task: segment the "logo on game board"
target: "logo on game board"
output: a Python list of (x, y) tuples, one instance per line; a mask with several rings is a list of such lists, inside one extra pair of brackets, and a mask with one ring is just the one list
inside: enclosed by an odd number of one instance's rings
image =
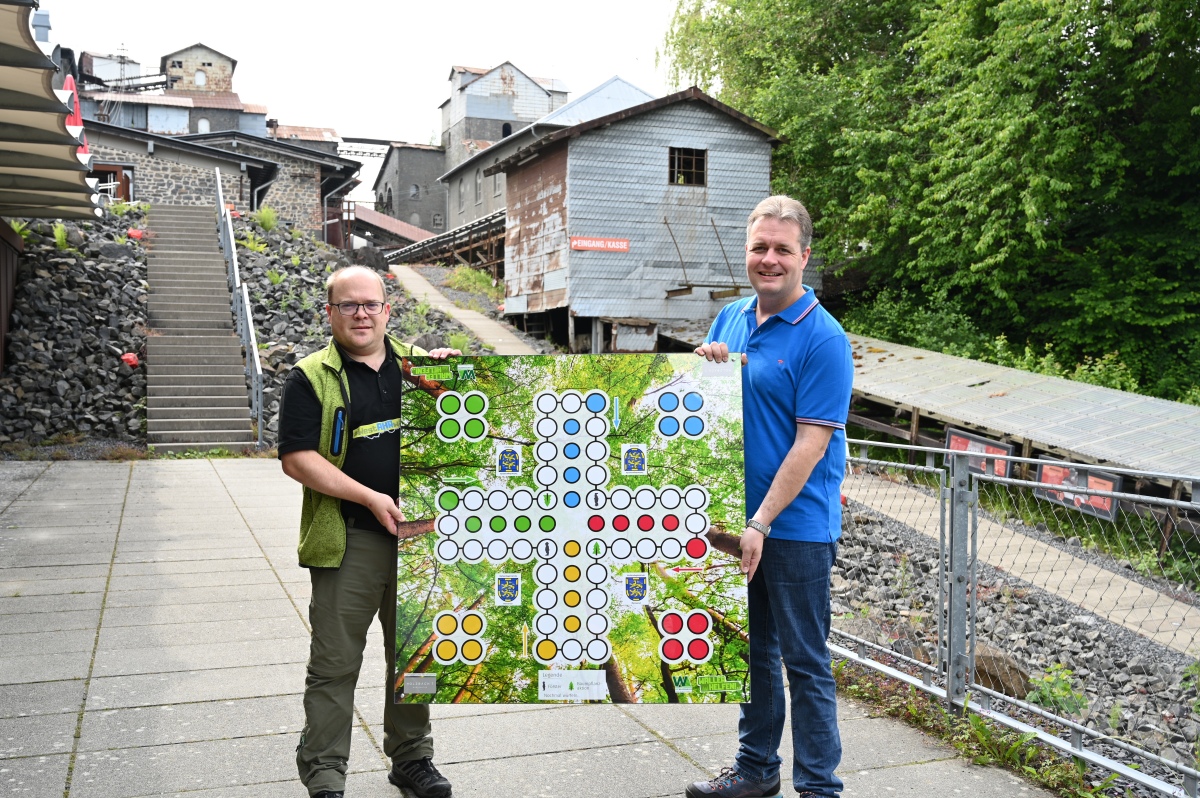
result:
[(497, 447), (496, 454), (496, 472), (500, 475), (519, 474), (521, 471), (521, 455), (518, 447), (507, 445)]
[(643, 444), (622, 444), (621, 453), (621, 474), (626, 475), (645, 475), (648, 469), (647, 456), (648, 447)]
[(458, 380), (461, 382), (475, 381), (476, 377), (474, 364), (459, 364), (457, 368), (458, 372)]
[(519, 606), (521, 595), (520, 574), (497, 574), (496, 579), (494, 597), (497, 606)]
[(625, 596), (629, 604), (640, 605), (645, 604), (648, 597), (648, 581), (646, 573), (628, 574), (624, 575), (625, 589)]

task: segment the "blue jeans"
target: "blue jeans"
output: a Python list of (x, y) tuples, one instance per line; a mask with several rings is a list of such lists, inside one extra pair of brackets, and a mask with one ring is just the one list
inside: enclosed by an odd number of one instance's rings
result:
[(830, 575), (838, 544), (795, 541), (769, 538), (764, 541), (763, 554), (755, 576), (748, 586), (751, 703), (742, 703), (739, 724), (739, 750), (734, 763), (738, 773), (756, 781), (773, 781), (780, 772), (781, 760), (778, 753), (785, 721), (784, 688), (780, 660), (787, 669), (792, 724), (793, 756), (792, 782), (797, 792), (807, 791), (822, 796), (836, 796), (844, 785), (833, 773), (841, 759), (841, 744), (836, 715), (836, 692), (826, 640), (830, 629)]

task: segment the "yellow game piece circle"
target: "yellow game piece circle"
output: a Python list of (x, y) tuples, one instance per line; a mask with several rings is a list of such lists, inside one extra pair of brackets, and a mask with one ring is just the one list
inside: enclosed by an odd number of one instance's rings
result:
[(572, 590), (567, 592), (564, 597), (564, 601), (567, 606), (573, 607), (578, 606), (581, 600), (580, 594), (576, 591)]
[(474, 612), (465, 616), (462, 621), (462, 628), (465, 633), (469, 635), (476, 635), (480, 633), (483, 627), (483, 622), (481, 617)]
[(550, 660), (557, 654), (557, 648), (555, 643), (548, 639), (544, 639), (538, 643), (536, 651), (539, 657), (543, 660)]
[(581, 625), (580, 619), (577, 616), (571, 615), (565, 618), (564, 623), (564, 628), (570, 633), (574, 633), (578, 631)]
[(456, 644), (450, 640), (441, 640), (437, 646), (437, 654), (439, 659), (448, 661), (455, 657), (457, 650)]
[(458, 624), (457, 620), (451, 615), (444, 615), (437, 620), (437, 630), (440, 634), (447, 635), (453, 634), (457, 630)]
[(575, 557), (580, 553), (581, 547), (578, 541), (571, 540), (564, 545), (564, 553), (570, 557)]
[(462, 646), (462, 658), (468, 661), (475, 661), (482, 658), (483, 652), (482, 647), (479, 641), (472, 639), (464, 642)]
[(571, 565), (564, 570), (564, 576), (567, 581), (573, 582), (578, 581), (581, 575), (580, 569), (577, 566)]

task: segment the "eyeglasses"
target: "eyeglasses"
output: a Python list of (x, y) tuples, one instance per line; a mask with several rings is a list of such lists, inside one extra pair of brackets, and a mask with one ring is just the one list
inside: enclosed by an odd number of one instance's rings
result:
[(359, 307), (363, 308), (368, 315), (377, 315), (381, 313), (385, 303), (378, 301), (359, 303), (349, 302), (337, 303), (332, 306), (337, 307), (341, 315), (346, 316), (353, 316), (357, 314)]

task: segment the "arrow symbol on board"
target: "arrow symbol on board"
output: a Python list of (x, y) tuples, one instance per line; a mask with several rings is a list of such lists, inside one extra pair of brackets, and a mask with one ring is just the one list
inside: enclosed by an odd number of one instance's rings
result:
[(530, 629), (529, 630), (528, 624), (524, 624), (522, 630), (522, 658), (529, 658), (528, 645), (528, 641)]
[(702, 567), (684, 567), (678, 566), (671, 569), (672, 571), (677, 572), (700, 572), (706, 569)]
[(613, 429), (615, 430), (619, 429), (620, 423), (620, 414), (619, 410), (620, 406), (620, 397), (614, 397), (613, 404)]

